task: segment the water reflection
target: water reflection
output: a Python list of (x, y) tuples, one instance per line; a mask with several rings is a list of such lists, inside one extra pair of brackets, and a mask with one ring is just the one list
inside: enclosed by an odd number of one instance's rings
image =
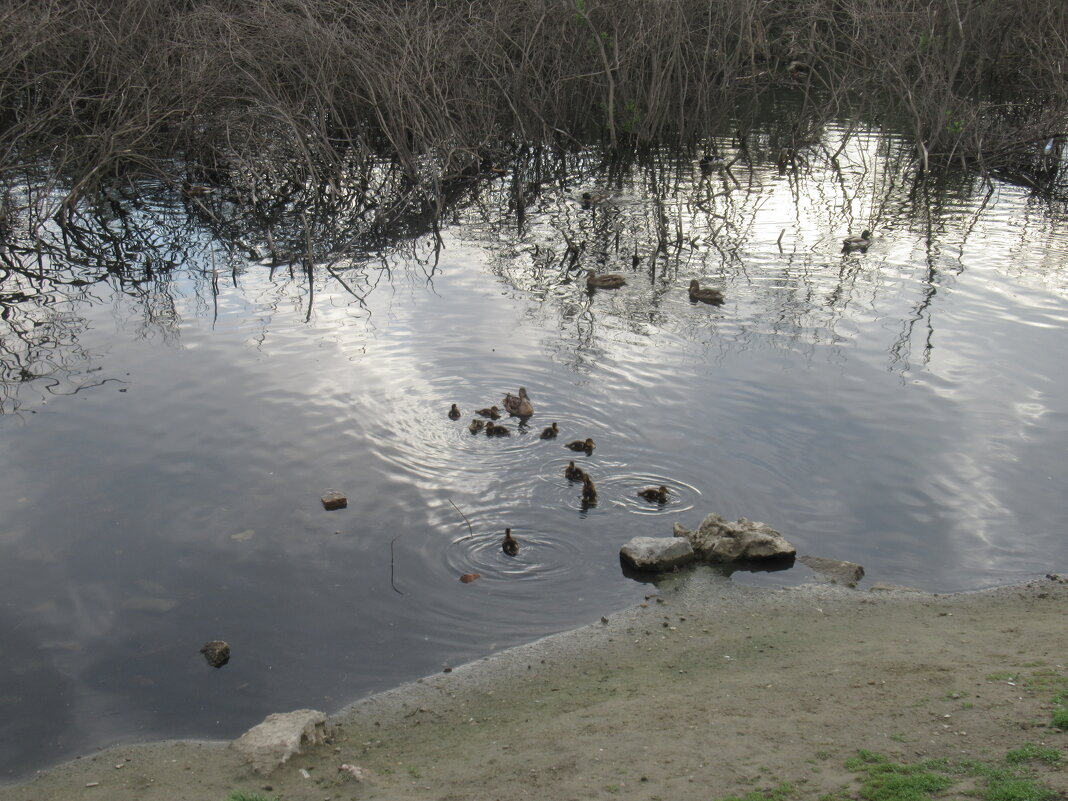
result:
[[(899, 142), (874, 133), (840, 136), (830, 127), (819, 146), (794, 146), (794, 166), (779, 167), (774, 135), (714, 143), (731, 167), (704, 173), (696, 155), (661, 152), (624, 169), (582, 152), (505, 177), (458, 186), (438, 227), (399, 177), (384, 170), (363, 172), (326, 198), (248, 214), (221, 194), (189, 199), (157, 186), (80, 207), (60, 226), (46, 196), (24, 196), (22, 233), (3, 252), (3, 440), (1, 630), (12, 645), (0, 663), (1, 736), (33, 745), (1, 759), (6, 775), (113, 740), (161, 735), (232, 736), (270, 711), (301, 706), (337, 708), (352, 698), (531, 637), (592, 620), (643, 595), (643, 588), (620, 574), (617, 549), (630, 536), (667, 534), (675, 519), (692, 528), (706, 512), (761, 520), (783, 531), (800, 551), (861, 562), (870, 579), (942, 590), (988, 585), (1042, 572), (1067, 556), (1059, 532), (1065, 509), (1059, 469), (1068, 435), (1068, 394), (1058, 357), (1068, 309), (1065, 220), (1015, 185), (975, 183), (920, 187), (901, 181)], [(469, 434), (471, 415), (523, 384), (538, 410), (525, 431), (512, 418), (507, 439)], [(600, 492), (595, 507), (562, 474), (572, 457), (591, 473)], [(625, 273), (626, 287), (590, 294), (583, 279), (585, 268)], [(233, 644), (231, 664), (208, 670), (197, 649), (218, 636)], [(686, 292), (690, 278), (724, 289), (725, 305), (692, 304)], [(841, 254), (841, 237), (868, 226), (877, 234), (868, 253)], [(347, 492), (349, 509), (326, 514), (318, 499), (328, 487)], [(638, 489), (664, 484), (671, 494), (663, 506), (637, 498)], [(571, 454), (562, 443), (590, 436), (598, 445), (591, 456)], [(506, 526), (524, 546), (514, 559), (499, 549)], [(785, 582), (807, 574), (798, 569), (736, 580)], [(606, 192), (610, 199), (583, 208), (583, 191)], [(43, 698), (62, 699), (52, 715), (37, 717)], [(545, 442), (537, 433), (555, 420), (562, 434)]]

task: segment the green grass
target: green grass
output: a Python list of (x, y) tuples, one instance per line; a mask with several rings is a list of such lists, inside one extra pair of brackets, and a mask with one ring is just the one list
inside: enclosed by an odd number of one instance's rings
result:
[(752, 791), (743, 796), (731, 796), (720, 799), (717, 801), (785, 801), (794, 795), (794, 787), (788, 783), (783, 783), (775, 788), (769, 789)]
[(234, 791), (229, 796), (227, 801), (277, 801), (277, 797), (269, 799), (266, 797), (258, 793), (247, 793), (239, 791)]
[(913, 764), (893, 763), (885, 756), (861, 749), (857, 756), (847, 761), (845, 767), (861, 775), (861, 785), (858, 796), (866, 801), (933, 801), (957, 783), (959, 777), (968, 776), (978, 780), (976, 791), (966, 793), (986, 801), (1051, 801), (1055, 796), (1054, 792), (1036, 783), (1026, 763), (1037, 761), (1053, 766), (1061, 760), (1058, 749), (1029, 744), (1007, 753), (1003, 763), (990, 764), (974, 761), (951, 763), (943, 759)]

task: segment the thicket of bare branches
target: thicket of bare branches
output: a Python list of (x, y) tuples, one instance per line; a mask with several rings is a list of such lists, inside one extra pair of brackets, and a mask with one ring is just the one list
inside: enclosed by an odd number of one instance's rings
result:
[(648, 142), (695, 143), (734, 120), (738, 107), (770, 91), (800, 92), (812, 114), (826, 118), (842, 113), (873, 115), (916, 140), (918, 163), (972, 160), (991, 167), (1034, 151), (1051, 137), (1064, 134), (1068, 112), (1068, 5), (1059, 0), (730, 0), (406, 0), (7, 0), (0, 9), (0, 169), (42, 164), (71, 180), (72, 193), (104, 176), (133, 169), (159, 173), (180, 162), (191, 179), (210, 181), (215, 173), (288, 164), (302, 174), (341, 175), (340, 165), (373, 153), (395, 158), (412, 180), (482, 168), (517, 145), (603, 143), (617, 150)]

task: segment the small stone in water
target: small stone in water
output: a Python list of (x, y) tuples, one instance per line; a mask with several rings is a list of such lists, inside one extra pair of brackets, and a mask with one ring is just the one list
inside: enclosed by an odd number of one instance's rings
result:
[(209, 665), (215, 668), (220, 668), (229, 662), (230, 656), (230, 646), (227, 642), (220, 640), (208, 641), (203, 645), (200, 651), (204, 656)]
[(325, 510), (335, 510), (347, 507), (347, 497), (339, 491), (331, 491), (322, 496), (321, 500)]

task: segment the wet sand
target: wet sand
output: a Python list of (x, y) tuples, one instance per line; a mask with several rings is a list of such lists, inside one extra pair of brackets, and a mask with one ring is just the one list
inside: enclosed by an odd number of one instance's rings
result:
[[(994, 760), (1024, 743), (1044, 743), (1068, 752), (1068, 734), (1050, 726), (1052, 686), (1068, 675), (1068, 582), (1048, 579), (982, 592), (939, 596), (907, 591), (872, 592), (817, 585), (775, 591), (737, 587), (706, 568), (673, 576), (646, 603), (581, 629), (543, 639), (361, 701), (331, 720), (330, 742), (307, 749), (267, 777), (253, 776), (225, 743), (172, 742), (112, 749), (62, 765), (23, 784), (0, 787), (0, 801), (53, 801), (85, 798), (112, 801), (223, 801), (234, 791), (312, 801), (331, 799), (630, 799), (702, 801), (791, 782), (802, 799), (858, 786), (842, 763), (862, 747), (905, 762), (938, 757)], [(1067, 772), (1042, 768), (1042, 781), (1068, 796)], [(360, 782), (337, 769), (343, 763), (361, 766), (368, 776)]]

